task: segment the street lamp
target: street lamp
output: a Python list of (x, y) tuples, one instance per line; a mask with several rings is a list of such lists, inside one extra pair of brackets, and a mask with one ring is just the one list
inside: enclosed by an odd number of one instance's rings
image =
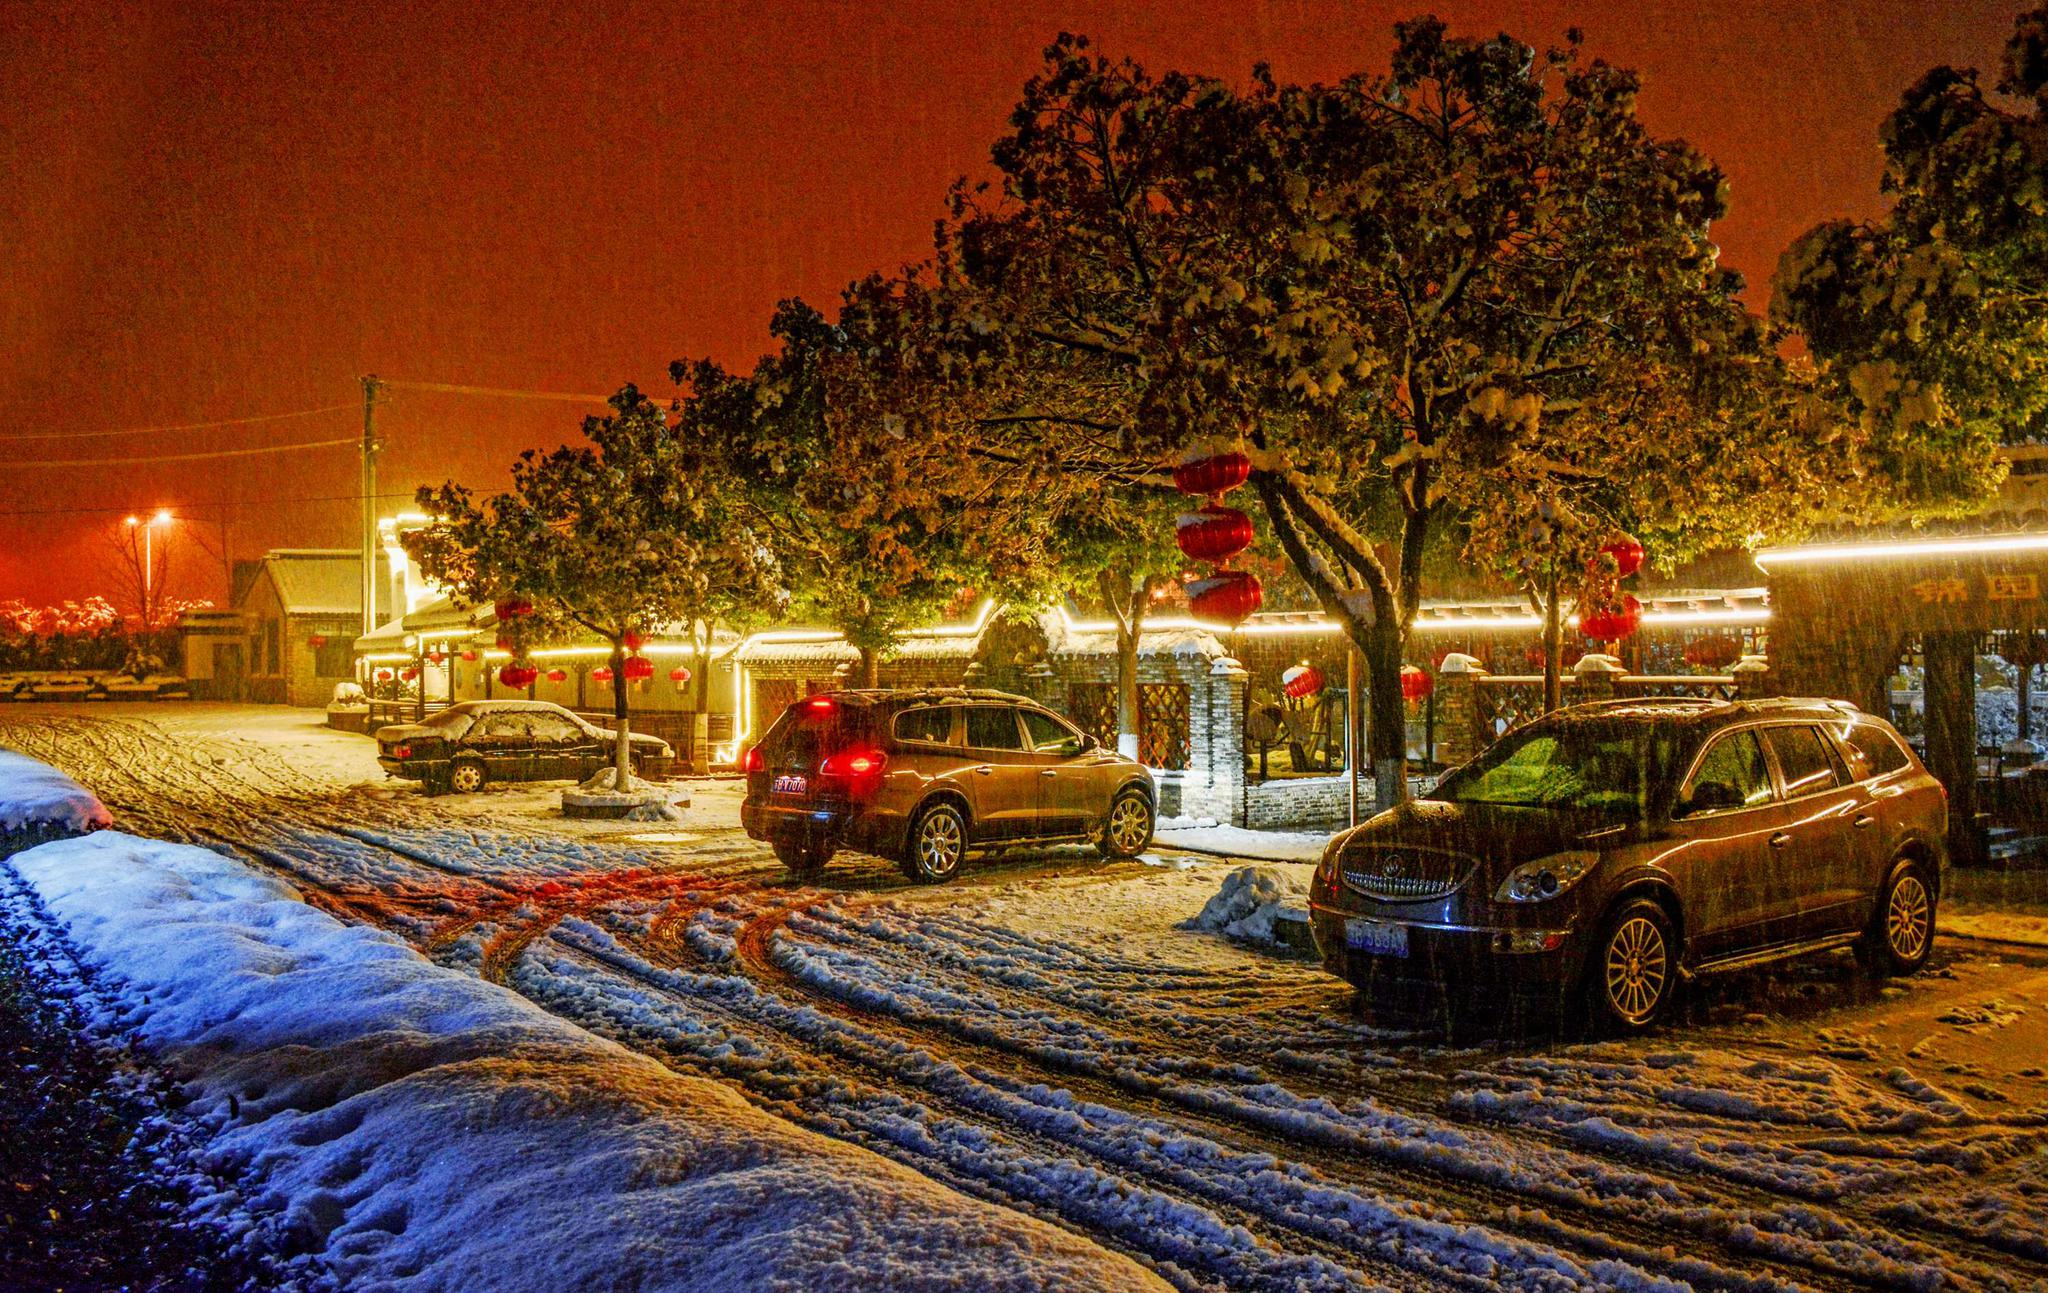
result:
[(143, 523), (136, 515), (125, 517), (125, 524), (132, 529), (139, 527), (142, 532), (144, 545), (142, 615), (144, 630), (151, 628), (151, 609), (153, 598), (153, 531), (159, 525), (167, 525), (175, 519), (168, 509), (159, 509), (147, 523)]

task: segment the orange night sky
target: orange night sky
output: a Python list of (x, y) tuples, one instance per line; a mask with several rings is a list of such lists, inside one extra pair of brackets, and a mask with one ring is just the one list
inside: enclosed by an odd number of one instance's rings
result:
[[(1053, 4), (54, 4), (0, 1), (0, 444), (16, 463), (177, 453), (347, 437), (360, 430), (358, 408), (237, 428), (85, 440), (49, 436), (360, 404), (359, 375), (602, 395), (629, 379), (665, 397), (670, 359), (702, 353), (741, 363), (763, 346), (769, 308), (788, 294), (827, 303), (846, 279), (922, 255), (950, 179), (979, 172), (1018, 88), (1061, 28), (1087, 32), (1109, 53), (1238, 78), (1263, 58), (1285, 79), (1327, 79), (1384, 61), (1393, 20), (1424, 10), (1420, 3)], [(1439, 4), (1462, 34), (1509, 33), (1541, 45), (1580, 25), (1592, 52), (1644, 73), (1643, 114), (1656, 131), (1692, 138), (1730, 174), (1735, 210), (1717, 232), (1726, 262), (1762, 284), (1786, 241), (1817, 219), (1876, 210), (1877, 122), (1911, 78), (1940, 61), (1992, 67), (2020, 1)], [(210, 462), (15, 469), (0, 509), (0, 599), (116, 594), (102, 538), (124, 513), (168, 506), (211, 525), (224, 504), (240, 556), (272, 546), (352, 546), (358, 460), (347, 448)], [(403, 392), (384, 412), (386, 490), (453, 476), (490, 487), (519, 448), (573, 437), (579, 408)], [(220, 597), (219, 569), (189, 544), (177, 554), (177, 592)]]

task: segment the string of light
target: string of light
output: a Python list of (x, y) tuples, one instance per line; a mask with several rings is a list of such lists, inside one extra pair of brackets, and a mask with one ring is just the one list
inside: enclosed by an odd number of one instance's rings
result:
[(345, 404), (289, 412), (198, 422), (88, 431), (24, 432), (0, 432), (0, 439), (12, 440), (82, 439), (182, 432), (266, 423), (350, 411), (360, 406)]

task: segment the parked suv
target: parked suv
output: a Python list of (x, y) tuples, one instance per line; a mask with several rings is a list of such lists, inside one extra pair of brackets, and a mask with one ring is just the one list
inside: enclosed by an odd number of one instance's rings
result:
[(1929, 957), (1946, 858), (1946, 793), (1889, 725), (1843, 702), (1791, 699), (1733, 703), (1646, 698), (1566, 708), (1517, 730), (1444, 778), (1431, 796), (1386, 812), (1332, 840), (1317, 870), (1310, 895), (1313, 930), (1327, 968), (1369, 993), (1381, 985), (1477, 986), (1495, 1000), (1511, 994), (1548, 1004), (1580, 998), (1611, 1028), (1630, 1032), (1653, 1025), (1683, 977), (1851, 945), (1879, 973), (1911, 973)]
[(821, 694), (791, 704), (742, 759), (748, 787), (741, 818), (750, 837), (768, 841), (793, 874), (814, 876), (840, 847), (896, 858), (914, 881), (941, 882), (955, 875), (970, 850), (1026, 843), (1092, 840), (1105, 857), (1132, 858), (1150, 844), (1156, 799), (1151, 775), (1142, 765), (1106, 750), (1071, 723), (1029, 699), (996, 691), (948, 688), (924, 690), (848, 690)]

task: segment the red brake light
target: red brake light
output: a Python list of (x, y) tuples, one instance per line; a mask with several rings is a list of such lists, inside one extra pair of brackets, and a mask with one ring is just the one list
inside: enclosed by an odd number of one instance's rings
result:
[(852, 779), (876, 776), (886, 767), (887, 754), (881, 750), (856, 748), (831, 755), (820, 764), (819, 773), (830, 776), (840, 776)]
[(392, 757), (401, 760), (411, 758), (412, 750), (409, 744), (400, 744), (392, 748), (391, 753)]
[(752, 773), (765, 771), (765, 759), (761, 752), (760, 747), (756, 745), (748, 748), (742, 759), (741, 768), (744, 773)]
[(805, 703), (811, 710), (821, 712), (829, 711), (836, 708), (836, 702), (831, 696), (821, 695), (810, 698)]

